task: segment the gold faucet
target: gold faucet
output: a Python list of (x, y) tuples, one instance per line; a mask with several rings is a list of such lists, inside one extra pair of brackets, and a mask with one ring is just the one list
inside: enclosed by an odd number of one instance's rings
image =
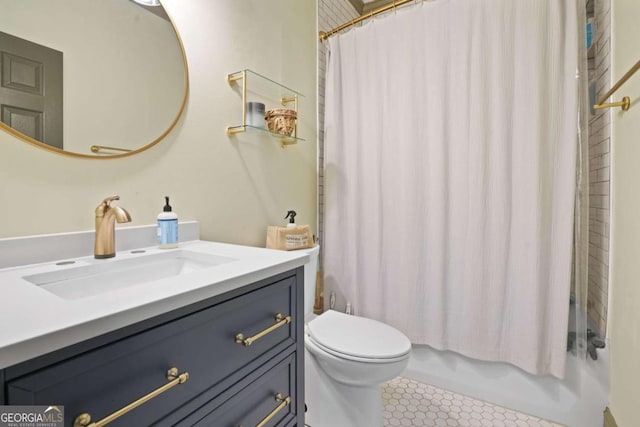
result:
[(104, 199), (95, 210), (95, 237), (94, 256), (98, 259), (110, 258), (115, 256), (115, 221), (122, 223), (131, 222), (130, 214), (123, 208), (118, 206), (111, 206), (110, 203), (115, 200), (119, 200), (120, 196), (112, 196)]

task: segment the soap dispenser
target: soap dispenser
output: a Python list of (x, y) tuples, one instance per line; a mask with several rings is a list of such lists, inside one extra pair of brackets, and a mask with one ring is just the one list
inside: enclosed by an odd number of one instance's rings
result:
[(178, 245), (178, 217), (176, 213), (172, 211), (172, 208), (169, 203), (169, 197), (165, 195), (165, 205), (162, 212), (157, 216), (157, 240), (159, 248), (164, 249), (176, 248)]

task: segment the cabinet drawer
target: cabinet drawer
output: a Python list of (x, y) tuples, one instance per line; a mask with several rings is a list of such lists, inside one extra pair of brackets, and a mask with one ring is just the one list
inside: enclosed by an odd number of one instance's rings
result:
[(198, 427), (209, 427), (213, 426), (220, 427), (254, 427), (271, 415), (270, 419), (264, 426), (284, 426), (295, 420), (296, 396), (296, 363), (295, 354), (293, 354), (278, 363), (206, 415), (198, 421), (191, 419), (185, 420), (179, 425)]
[[(72, 426), (74, 417), (81, 413), (89, 413), (95, 422), (169, 382), (165, 376), (168, 369), (175, 367), (180, 373), (189, 372), (188, 382), (177, 385), (108, 425), (113, 426), (148, 426), (153, 424), (166, 425), (165, 418), (175, 419), (181, 412), (188, 413), (211, 399), (263, 363), (294, 344), (297, 319), (294, 317), (296, 296), (295, 277), (290, 277), (246, 294), (67, 360), (16, 379), (7, 384), (6, 393), (7, 404), (56, 404), (65, 406), (66, 425)], [(291, 317), (291, 323), (284, 323), (247, 346), (236, 343), (236, 335), (241, 332), (246, 338), (274, 325), (276, 312)], [(245, 369), (244, 373), (236, 371)]]

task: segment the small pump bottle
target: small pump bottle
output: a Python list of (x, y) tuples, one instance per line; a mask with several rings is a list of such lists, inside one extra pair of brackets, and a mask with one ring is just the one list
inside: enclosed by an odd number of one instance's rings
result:
[(159, 248), (166, 249), (174, 248), (178, 247), (178, 217), (176, 213), (172, 212), (172, 208), (169, 203), (169, 197), (165, 195), (165, 200), (166, 202), (162, 212), (157, 216), (157, 240)]

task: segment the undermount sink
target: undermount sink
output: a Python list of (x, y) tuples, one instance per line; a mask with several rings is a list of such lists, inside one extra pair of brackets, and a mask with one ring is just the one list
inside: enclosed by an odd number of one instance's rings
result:
[(135, 257), (118, 260), (100, 261), (90, 265), (82, 265), (75, 267), (65, 267), (64, 269), (23, 276), (25, 280), (64, 299), (80, 299), (153, 281), (181, 275), (231, 262), (237, 259), (180, 249), (172, 251), (147, 255), (143, 254)]

